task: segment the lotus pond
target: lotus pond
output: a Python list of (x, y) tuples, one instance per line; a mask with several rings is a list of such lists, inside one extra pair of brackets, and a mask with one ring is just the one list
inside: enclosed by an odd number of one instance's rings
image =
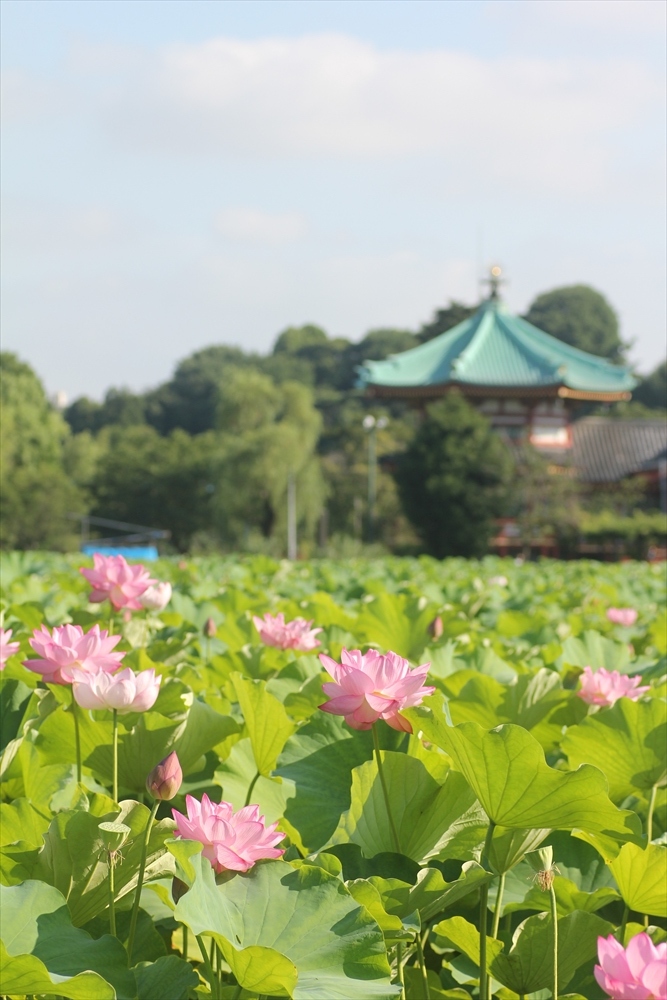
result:
[[(277, 562), (264, 557), (164, 559), (148, 567), (154, 579), (172, 584), (141, 609), (120, 595), (115, 607), (79, 573), (84, 557), (11, 552), (1, 557), (5, 664), (0, 676), (2, 996), (114, 1000), (175, 1000), (292, 997), (296, 1000), (424, 1000), (662, 997), (659, 973), (667, 946), (666, 637), (664, 565), (407, 559)], [(304, 623), (280, 649), (282, 621)], [(625, 973), (625, 947), (641, 954)]]

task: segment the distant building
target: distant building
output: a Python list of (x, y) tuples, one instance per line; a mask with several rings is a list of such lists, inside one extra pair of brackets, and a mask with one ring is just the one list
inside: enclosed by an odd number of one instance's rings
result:
[(381, 399), (404, 399), (420, 405), (433, 400), (453, 389), (458, 389), (486, 415), (494, 427), (513, 441), (526, 440), (542, 451), (556, 453), (571, 452), (574, 442), (572, 427), (572, 409), (584, 401), (607, 403), (629, 400), (636, 381), (628, 369), (568, 345), (509, 312), (499, 298), (500, 268), (492, 268), (490, 282), (490, 294), (473, 316), (424, 344), (380, 361), (366, 361), (360, 369), (359, 382), (369, 397)]

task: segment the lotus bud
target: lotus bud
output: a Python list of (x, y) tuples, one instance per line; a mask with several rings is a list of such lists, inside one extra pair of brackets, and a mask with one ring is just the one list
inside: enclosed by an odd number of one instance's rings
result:
[(101, 833), (105, 848), (110, 853), (115, 853), (121, 848), (127, 839), (131, 832), (131, 828), (122, 823), (114, 822), (105, 822), (99, 824), (98, 828)]
[(217, 631), (217, 626), (213, 618), (210, 617), (206, 620), (203, 631), (205, 636), (209, 638), (215, 638)]
[(436, 618), (428, 625), (427, 630), (431, 637), (436, 640), (442, 636), (444, 630), (441, 616), (436, 616)]
[(163, 760), (155, 766), (148, 776), (146, 786), (153, 798), (159, 800), (171, 800), (179, 792), (183, 779), (183, 774), (177, 754), (174, 750)]

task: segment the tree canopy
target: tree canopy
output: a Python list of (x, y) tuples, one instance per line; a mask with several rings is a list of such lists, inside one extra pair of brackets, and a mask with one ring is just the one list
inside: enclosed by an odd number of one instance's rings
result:
[(488, 421), (457, 392), (450, 392), (443, 399), (427, 406), (425, 417), (399, 463), (396, 476), (403, 508), (430, 554), (440, 558), (452, 555), (479, 556), (486, 552), (494, 518), (502, 515), (513, 466), (511, 455), (499, 436), (494, 433)]
[(604, 296), (590, 286), (579, 284), (554, 289), (537, 296), (531, 304), (524, 318), (533, 325), (570, 345), (592, 354), (608, 358), (613, 361), (622, 361), (625, 346), (620, 337), (617, 313)]

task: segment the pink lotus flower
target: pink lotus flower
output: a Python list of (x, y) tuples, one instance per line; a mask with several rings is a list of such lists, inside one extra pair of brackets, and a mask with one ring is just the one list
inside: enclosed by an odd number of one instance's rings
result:
[(301, 618), (297, 618), (286, 624), (283, 612), (273, 616), (266, 612), (263, 619), (253, 615), (253, 622), (262, 640), (265, 644), (283, 649), (293, 649), (301, 651), (311, 651), (322, 644), (314, 637), (323, 630), (319, 628), (311, 629), (313, 622)]
[(173, 809), (172, 814), (177, 826), (178, 833), (185, 839), (198, 841), (204, 845), (203, 853), (217, 873), (227, 870), (246, 872), (260, 859), (281, 857), (285, 850), (275, 848), (284, 839), (284, 834), (276, 830), (277, 822), (267, 827), (257, 805), (249, 805), (234, 813), (232, 805), (225, 801), (215, 804), (204, 792), (201, 802), (186, 794), (187, 817)]
[(113, 672), (119, 668), (124, 652), (111, 652), (122, 637), (118, 635), (109, 636), (106, 630), (101, 631), (97, 624), (85, 635), (81, 626), (68, 624), (53, 628), (51, 635), (45, 625), (34, 632), (29, 644), (41, 659), (23, 661), (24, 665), (33, 672), (42, 674), (47, 683), (66, 684), (73, 680), (73, 669), (82, 673)]
[(334, 679), (333, 683), (323, 683), (323, 690), (332, 699), (319, 707), (324, 711), (344, 716), (348, 725), (354, 729), (367, 730), (380, 718), (399, 731), (412, 732), (411, 724), (399, 714), (402, 709), (420, 704), (424, 697), (433, 693), (436, 688), (423, 686), (430, 664), (425, 664), (411, 669), (408, 661), (394, 653), (382, 654), (370, 649), (365, 655), (358, 650), (350, 651), (342, 649), (340, 664), (324, 654), (319, 654), (321, 663)]
[(617, 608), (611, 607), (606, 611), (606, 616), (609, 621), (615, 624), (628, 627), (633, 625), (636, 621), (638, 617), (638, 612), (632, 608)]
[(93, 587), (88, 599), (95, 604), (108, 599), (116, 611), (125, 608), (139, 610), (143, 607), (138, 599), (148, 588), (157, 581), (150, 577), (148, 570), (141, 564), (130, 566), (122, 555), (106, 556), (94, 553), (94, 569), (81, 568), (80, 571)]
[(598, 937), (598, 957), (600, 964), (594, 967), (595, 978), (602, 989), (614, 1000), (667, 1000), (667, 942), (654, 945), (648, 934), (644, 932), (633, 937), (625, 949), (611, 934), (608, 938)]
[(140, 604), (144, 609), (151, 610), (162, 611), (168, 604), (171, 599), (172, 593), (172, 585), (168, 582), (160, 582), (154, 585), (149, 586), (139, 598)]
[(12, 634), (12, 629), (6, 630), (0, 627), (0, 670), (4, 669), (6, 662), (10, 656), (14, 655), (20, 648), (20, 641), (10, 642)]
[(638, 687), (641, 681), (641, 676), (630, 677), (622, 675), (617, 671), (608, 672), (603, 666), (594, 672), (590, 666), (586, 666), (581, 676), (581, 687), (576, 693), (583, 700), (589, 704), (607, 707), (612, 706), (620, 697), (626, 697), (632, 700), (637, 700), (645, 693), (650, 690), (650, 686)]
[(132, 669), (126, 668), (114, 675), (102, 671), (92, 674), (73, 669), (73, 691), (74, 697), (80, 706), (87, 709), (112, 709), (122, 714), (147, 711), (154, 705), (159, 693), (161, 678), (152, 668), (135, 674)]

